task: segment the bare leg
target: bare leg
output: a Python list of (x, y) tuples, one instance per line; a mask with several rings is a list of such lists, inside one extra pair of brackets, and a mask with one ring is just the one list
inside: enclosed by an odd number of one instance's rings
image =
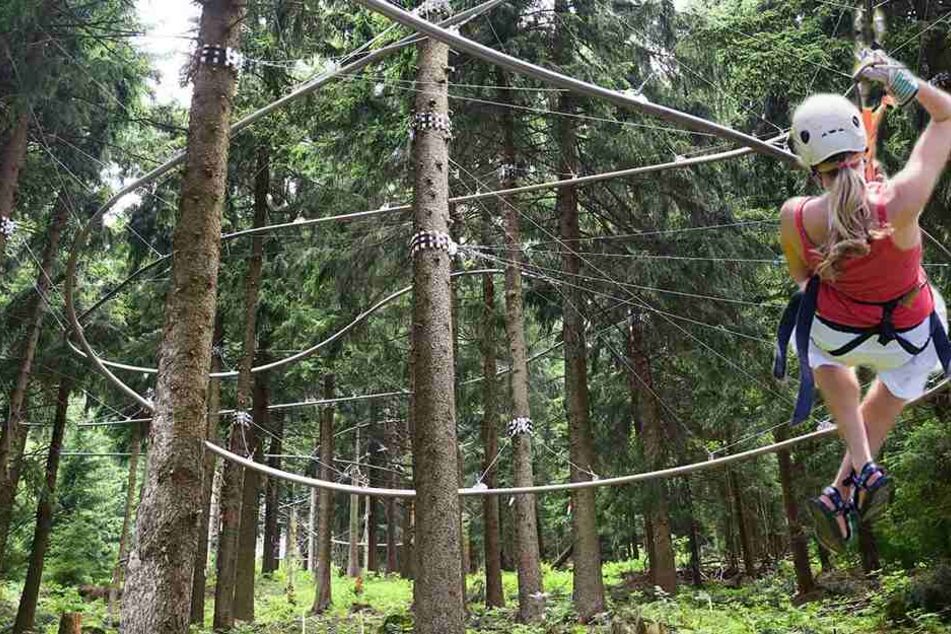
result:
[[(860, 406), (861, 390), (854, 369), (835, 366), (821, 366), (814, 369), (815, 380), (823, 396), (828, 409), (848, 449), (844, 469), (847, 475), (850, 469), (860, 470), (863, 465), (871, 460), (872, 456), (862, 410)], [(843, 536), (847, 535), (846, 517), (838, 517), (839, 528)], [(845, 476), (837, 476), (834, 484), (846, 500), (841, 483)], [(834, 504), (827, 496), (821, 495), (821, 502), (833, 510)]]
[(815, 379), (840, 434), (847, 446), (852, 466), (857, 472), (868, 462), (872, 460), (872, 454), (860, 404), (861, 391), (854, 369), (835, 366), (821, 366), (814, 370)]
[[(877, 455), (882, 446), (887, 435), (892, 429), (905, 405), (905, 401), (894, 396), (881, 381), (876, 380), (866, 395), (861, 405), (861, 413), (865, 424), (870, 450), (873, 458)], [(851, 494), (851, 488), (843, 485), (843, 481), (852, 473), (853, 465), (850, 452), (847, 450), (833, 484), (844, 497)]]

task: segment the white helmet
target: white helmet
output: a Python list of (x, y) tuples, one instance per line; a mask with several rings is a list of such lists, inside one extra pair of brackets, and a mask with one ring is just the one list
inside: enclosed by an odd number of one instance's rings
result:
[(808, 167), (813, 167), (838, 154), (864, 152), (867, 148), (867, 137), (860, 113), (853, 103), (844, 97), (833, 94), (817, 94), (806, 99), (795, 111), (790, 132), (791, 146), (804, 164)]

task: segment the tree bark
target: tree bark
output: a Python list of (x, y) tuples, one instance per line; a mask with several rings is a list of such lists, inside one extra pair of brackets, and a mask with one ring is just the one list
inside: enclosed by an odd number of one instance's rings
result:
[(296, 509), (292, 507), (289, 512), (289, 516), (287, 534), (287, 545), (286, 549), (284, 567), (286, 575), (285, 595), (289, 604), (293, 606), (297, 605), (296, 596), (295, 582), (297, 563), (299, 558), (298, 547), (298, 526)]
[[(368, 572), (379, 572), (379, 562), (377, 526), (379, 521), (377, 499), (372, 496), (366, 496), (366, 503), (368, 507), (365, 531), (367, 535), (366, 568)], [(370, 486), (379, 486), (378, 470), (372, 468), (379, 465), (379, 461), (375, 458), (378, 454), (379, 442), (374, 440), (368, 444), (369, 453), (368, 474)]]
[[(630, 358), (629, 378), (632, 397), (638, 405), (640, 440), (648, 468), (652, 470), (663, 468), (665, 461), (665, 438), (658, 401), (654, 392), (653, 376), (645, 330), (645, 319), (643, 313), (632, 312), (628, 329), (628, 354)], [(662, 481), (653, 481), (648, 485), (650, 493), (645, 523), (648, 541), (650, 566), (653, 583), (668, 593), (676, 593), (677, 585), (676, 566), (671, 533), (666, 484)]]
[[(198, 534), (198, 544), (196, 552), (190, 615), (190, 623), (203, 625), (205, 612), (206, 576), (210, 537), (210, 523), (218, 521), (217, 509), (213, 509), (212, 500), (215, 476), (215, 455), (207, 451), (203, 458), (203, 470), (202, 513)], [(206, 421), (206, 438), (212, 442), (217, 442), (219, 417), (221, 382), (220, 378), (211, 378), (209, 382)], [(221, 350), (223, 330), (221, 315), (216, 318), (213, 339), (213, 350), (210, 369), (212, 373), (220, 372), (222, 365)]]
[(740, 545), (743, 558), (745, 574), (751, 578), (755, 577), (755, 561), (744, 508), (743, 501), (738, 478), (735, 470), (729, 469), (729, 476), (730, 487), (737, 523), (740, 541)]
[(117, 616), (118, 591), (121, 587), (126, 568), (129, 544), (129, 535), (135, 504), (138, 497), (136, 484), (138, 472), (138, 465), (141, 446), (141, 423), (132, 424), (130, 442), (130, 456), (128, 470), (126, 496), (117, 560), (113, 570), (112, 580), (109, 591), (109, 620), (117, 625), (113, 616)]
[(696, 518), (691, 487), (688, 480), (684, 481), (684, 489), (689, 517), (689, 534), (690, 564), (692, 585), (696, 587), (702, 586), (702, 562), (699, 531), (699, 524)]
[[(348, 560), (347, 575), (353, 578), (361, 575), (360, 552), (359, 548), (360, 538), (360, 496), (351, 493), (349, 503), (348, 544)], [(351, 484), (359, 485), (362, 481), (362, 475), (359, 468), (360, 462), (360, 430), (358, 426), (355, 433), (354, 456), (354, 462), (351, 473)]]
[[(397, 499), (388, 497), (385, 501), (385, 513), (387, 526), (386, 535), (386, 570), (388, 574), (399, 573), (397, 537), (398, 521), (398, 514)], [(399, 485), (395, 471), (395, 462), (401, 453), (397, 450), (400, 445), (397, 428), (397, 423), (388, 416), (384, 429), (384, 442), (386, 449), (387, 463), (390, 470), (384, 473), (387, 488), (395, 488)]]
[[(420, 574), (415, 576), (414, 590), (416, 634), (463, 634), (465, 630), (461, 572), (460, 504), (457, 492), (458, 476), (453, 345), (450, 283), (451, 259), (446, 250), (424, 249), (413, 255), (414, 294), (413, 309), (414, 408), (412, 442), (416, 499), (415, 553)], [(414, 203), (414, 227), (416, 231), (447, 235), (449, 228), (448, 185), (449, 163), (448, 141), (449, 131), (429, 126), (417, 126), (413, 141)], [(448, 122), (448, 45), (433, 39), (426, 39), (417, 45), (417, 83), (430, 88), (416, 96), (415, 114)]]
[[(318, 494), (318, 518), (316, 552), (316, 572), (315, 577), (316, 591), (311, 613), (315, 615), (322, 613), (330, 607), (332, 601), (331, 588), (331, 546), (334, 506), (333, 494), (329, 490), (321, 489)], [(334, 414), (333, 404), (323, 409), (320, 426), (319, 477), (324, 480), (334, 480), (332, 471), (334, 436), (333, 432)], [(324, 399), (333, 399), (335, 387), (334, 375), (327, 373), (324, 378)]]
[[(12, 128), (4, 138), (4, 142), (0, 152), (0, 224), (5, 220), (12, 219), (19, 179), (19, 175), (26, 158), (29, 124), (29, 115), (25, 110), (16, 119)], [(5, 249), (8, 239), (5, 233), (0, 232), (0, 265), (2, 265), (5, 255)]]
[(13, 389), (10, 395), (8, 416), (0, 437), (0, 569), (3, 569), (15, 495), (20, 480), (22, 457), (28, 430), (24, 425), (25, 403), (34, 361), (47, 307), (47, 302), (59, 245), (68, 217), (68, 195), (64, 192), (59, 195), (47, 232), (48, 240), (42, 258), (35, 285), (36, 295), (31, 306), (20, 356), (20, 364)]
[(82, 613), (69, 612), (71, 613), (62, 613), (58, 629), (58, 634), (82, 634)]
[[(492, 274), (485, 274), (482, 280), (483, 301), (481, 342), (483, 366), (483, 400), (482, 441), (484, 449), (482, 482), (490, 489), (497, 487), (497, 465), (493, 464), (498, 451), (498, 436), (499, 414), (495, 327), (496, 319), (494, 280)], [(482, 500), (483, 511), (486, 603), (486, 607), (504, 607), (501, 568), (500, 515), (498, 496), (485, 496)], [(483, 215), (482, 238), (484, 244), (491, 244), (491, 218), (486, 210)]]
[[(522, 259), (519, 212), (508, 196), (503, 196), (501, 200), (505, 231), (505, 249), (507, 264), (505, 272), (506, 325), (511, 361), (510, 379), (514, 419), (531, 417), (528, 394), (527, 348), (525, 341), (521, 268)], [(517, 556), (519, 605), (518, 617), (523, 622), (538, 622), (544, 615), (543, 586), (540, 565), (535, 498), (530, 495), (516, 495), (515, 500), (515, 524)], [(512, 436), (513, 454), (514, 487), (533, 486), (532, 444), (530, 433), (519, 433)], [(516, 166), (514, 123), (509, 109), (500, 113), (503, 130), (503, 161), (506, 166)], [(502, 189), (515, 187), (515, 169), (503, 170)], [(500, 98), (509, 99), (508, 90)]]
[[(255, 560), (260, 510), (261, 476), (257, 471), (246, 471), (244, 480), (236, 566), (234, 605), (235, 619), (247, 622), (254, 622), (254, 615)], [(253, 433), (254, 457), (255, 462), (264, 462), (264, 439), (261, 431), (271, 427), (268, 408), (269, 398), (266, 374), (257, 374), (254, 379), (253, 392), (253, 414), (256, 425)]]
[[(798, 506), (794, 483), (793, 469), (791, 456), (789, 450), (777, 451), (777, 457), (782, 494), (790, 545), (792, 552), (798, 592), (801, 596), (815, 591), (815, 585), (812, 573), (808, 549), (808, 542), (798, 515)], [(775, 434), (777, 442), (783, 440), (788, 436), (784, 428), (780, 428)]]
[(59, 386), (52, 436), (47, 456), (45, 486), (40, 492), (34, 534), (28, 568), (13, 629), (13, 634), (21, 634), (33, 629), (45, 558), (53, 523), (57, 476), (62, 447), (70, 393), (72, 386), (72, 380), (64, 377)]
[[(224, 466), (220, 506), (221, 515), (217, 562), (217, 577), (213, 626), (216, 630), (232, 628), (237, 615), (235, 611), (235, 594), (239, 553), (239, 539), (245, 478), (250, 477), (256, 488), (257, 476), (228, 461)], [(254, 234), (251, 240), (251, 253), (245, 280), (244, 323), (243, 343), (237, 383), (235, 419), (231, 427), (229, 446), (232, 452), (247, 456), (255, 454), (255, 436), (248, 418), (253, 392), (251, 369), (255, 357), (256, 339), (256, 321), (263, 261), (263, 234)], [(256, 229), (266, 224), (269, 177), (268, 150), (263, 146), (258, 148), (255, 184), (255, 199), (253, 225)]]
[[(225, 191), (231, 110), (236, 81), (235, 74), (221, 67), (201, 65), (196, 70), (189, 127), (186, 165), (173, 244), (172, 280), (166, 306), (150, 445), (149, 466), (142, 503), (138, 512), (136, 545), (131, 556), (123, 599), (122, 622), (125, 634), (183, 634), (188, 628), (202, 494), (203, 443), (207, 426), (206, 405), (220, 253), (220, 219)], [(205, 0), (198, 34), (201, 42), (237, 48), (245, 7), (244, 0)]]
[[(262, 574), (270, 574), (278, 570), (278, 563), (280, 543), (280, 535), (278, 519), (281, 484), (281, 480), (277, 478), (266, 478), (265, 510), (262, 569)], [(271, 456), (267, 461), (269, 466), (276, 469), (281, 469), (281, 460), (279, 456), (282, 452), (284, 424), (283, 412), (279, 410), (271, 414), (273, 436), (271, 440), (269, 452)]]
[(858, 535), (858, 542), (863, 570), (866, 574), (872, 574), (881, 570), (881, 564), (875, 536), (870, 525), (863, 522), (859, 524)]
[[(565, 399), (569, 438), (570, 478), (572, 482), (589, 481), (596, 469), (589, 413), (589, 394), (587, 378), (587, 351), (585, 343), (583, 309), (585, 300), (579, 287), (563, 288), (563, 333), (565, 369)], [(601, 572), (601, 556), (597, 522), (596, 489), (572, 491), (573, 585), (573, 602), (580, 621), (587, 622), (594, 615), (604, 611), (604, 590)], [(577, 189), (572, 186), (557, 189), (555, 208), (559, 217), (560, 237), (568, 245), (562, 256), (562, 267), (566, 275), (576, 279), (580, 272), (580, 259), (572, 250), (577, 249), (580, 236)], [(554, 133), (559, 159), (557, 172), (561, 179), (571, 178), (580, 171), (574, 122), (566, 118), (560, 118), (555, 122)], [(566, 21), (570, 19), (567, 0), (556, 0), (554, 12), (562, 18), (557, 23), (553, 46), (555, 62), (563, 68), (570, 64), (573, 56), (572, 39)], [(576, 99), (567, 90), (559, 96), (559, 111), (572, 113), (576, 108)]]
[[(400, 553), (400, 574), (402, 578), (411, 580), (415, 577), (417, 566), (414, 544), (415, 508), (414, 500), (409, 499), (404, 501), (401, 530), (402, 540), (402, 545)], [(412, 449), (415, 414), (415, 351), (415, 329), (411, 329), (410, 336), (410, 359), (408, 365), (408, 383), (410, 392), (407, 417), (401, 430), (401, 456), (412, 456)]]

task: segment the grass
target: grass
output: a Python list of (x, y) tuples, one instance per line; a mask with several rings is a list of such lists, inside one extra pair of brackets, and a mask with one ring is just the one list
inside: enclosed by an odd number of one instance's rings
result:
[[(503, 573), (506, 608), (487, 610), (481, 605), (483, 582), (477, 574), (466, 581), (470, 599), (468, 633), (543, 634), (611, 634), (638, 633), (638, 622), (663, 624), (666, 632), (681, 634), (872, 634), (898, 632), (905, 634), (949, 634), (951, 629), (934, 615), (920, 614), (901, 627), (888, 623), (884, 616), (887, 595), (906, 575), (885, 576), (877, 593), (859, 579), (846, 594), (798, 607), (791, 605), (794, 588), (792, 572), (786, 565), (774, 573), (734, 589), (713, 581), (698, 589), (685, 586), (673, 597), (644, 586), (642, 562), (611, 562), (604, 565), (604, 577), (609, 599), (608, 611), (596, 624), (578, 625), (571, 607), (572, 571), (545, 569), (545, 586), (548, 604), (545, 623), (531, 626), (516, 624), (517, 580), (514, 573)], [(256, 604), (257, 623), (239, 625), (234, 634), (390, 634), (413, 631), (410, 610), (412, 599), (412, 583), (397, 577), (371, 574), (364, 578), (362, 595), (354, 594), (354, 580), (334, 574), (332, 581), (333, 605), (327, 614), (315, 618), (307, 615), (315, 593), (311, 574), (299, 571), (296, 576), (293, 605), (287, 601), (285, 575), (280, 571), (270, 578), (258, 577)], [(84, 611), (84, 625), (101, 628), (107, 612), (103, 601), (84, 603), (73, 589), (45, 588), (42, 594), (37, 632), (55, 634), (57, 613), (66, 610)], [(11, 623), (19, 588), (7, 583), (0, 598), (0, 624)], [(109, 634), (116, 630), (102, 628)]]

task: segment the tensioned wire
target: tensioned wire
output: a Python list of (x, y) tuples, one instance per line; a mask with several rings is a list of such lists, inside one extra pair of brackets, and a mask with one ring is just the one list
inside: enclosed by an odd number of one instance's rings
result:
[[(663, 399), (634, 372), (638, 379), (647, 389), (651, 391), (664, 408), (670, 412), (679, 425), (684, 428), (688, 435), (692, 435), (692, 433), (672, 408), (669, 407)], [(531, 263), (531, 257), (529, 253), (525, 253), (521, 248), (519, 251), (525, 258), (525, 263), (519, 259), (511, 261), (506, 261), (506, 266), (510, 266), (514, 267), (518, 275), (522, 276), (527, 263), (530, 268), (536, 266)], [(580, 315), (585, 316), (586, 311), (576, 305), (556, 284), (554, 287), (566, 303), (576, 312)], [(500, 197), (501, 202), (512, 209), (522, 217), (528, 217), (519, 208), (506, 198)], [(599, 477), (591, 471), (590, 468), (582, 468), (569, 461), (569, 464), (580, 472), (588, 473), (595, 478)], [(604, 312), (612, 311), (621, 305), (625, 302), (616, 298), (611, 298), (619, 302), (609, 309), (603, 309)], [(465, 171), (467, 175), (478, 183), (480, 182), (469, 172), (457, 164), (458, 169)], [(502, 228), (509, 240), (513, 237), (503, 223)], [(460, 183), (465, 187), (465, 182), (460, 179)], [(484, 203), (478, 202), (479, 205), (484, 207)], [(576, 287), (584, 292), (585, 288)], [(529, 278), (533, 276), (532, 273), (528, 273)], [(600, 332), (594, 337), (599, 338)], [(540, 225), (532, 221), (536, 226)], [(634, 368), (629, 366), (632, 372)]]
[[(691, 339), (724, 361), (730, 366), (756, 382), (758, 380), (753, 377), (743, 368), (739, 366), (723, 355), (689, 331), (678, 324), (668, 315), (664, 311), (660, 311), (627, 289), (620, 287), (633, 301), (632, 305), (639, 306), (646, 310), (659, 314), (669, 323), (682, 332)], [(524, 213), (503, 196), (497, 196), (501, 203), (510, 207), (523, 218), (527, 220), (545, 235), (561, 244), (563, 248), (578, 257), (580, 261), (593, 270), (599, 273), (607, 279), (613, 280), (613, 277), (573, 250), (556, 236), (535, 220), (531, 216)], [(471, 176), (466, 169), (450, 158), (450, 163)], [(767, 391), (775, 393), (785, 399), (792, 400), (789, 396), (776, 393), (770, 386), (766, 385)]]

